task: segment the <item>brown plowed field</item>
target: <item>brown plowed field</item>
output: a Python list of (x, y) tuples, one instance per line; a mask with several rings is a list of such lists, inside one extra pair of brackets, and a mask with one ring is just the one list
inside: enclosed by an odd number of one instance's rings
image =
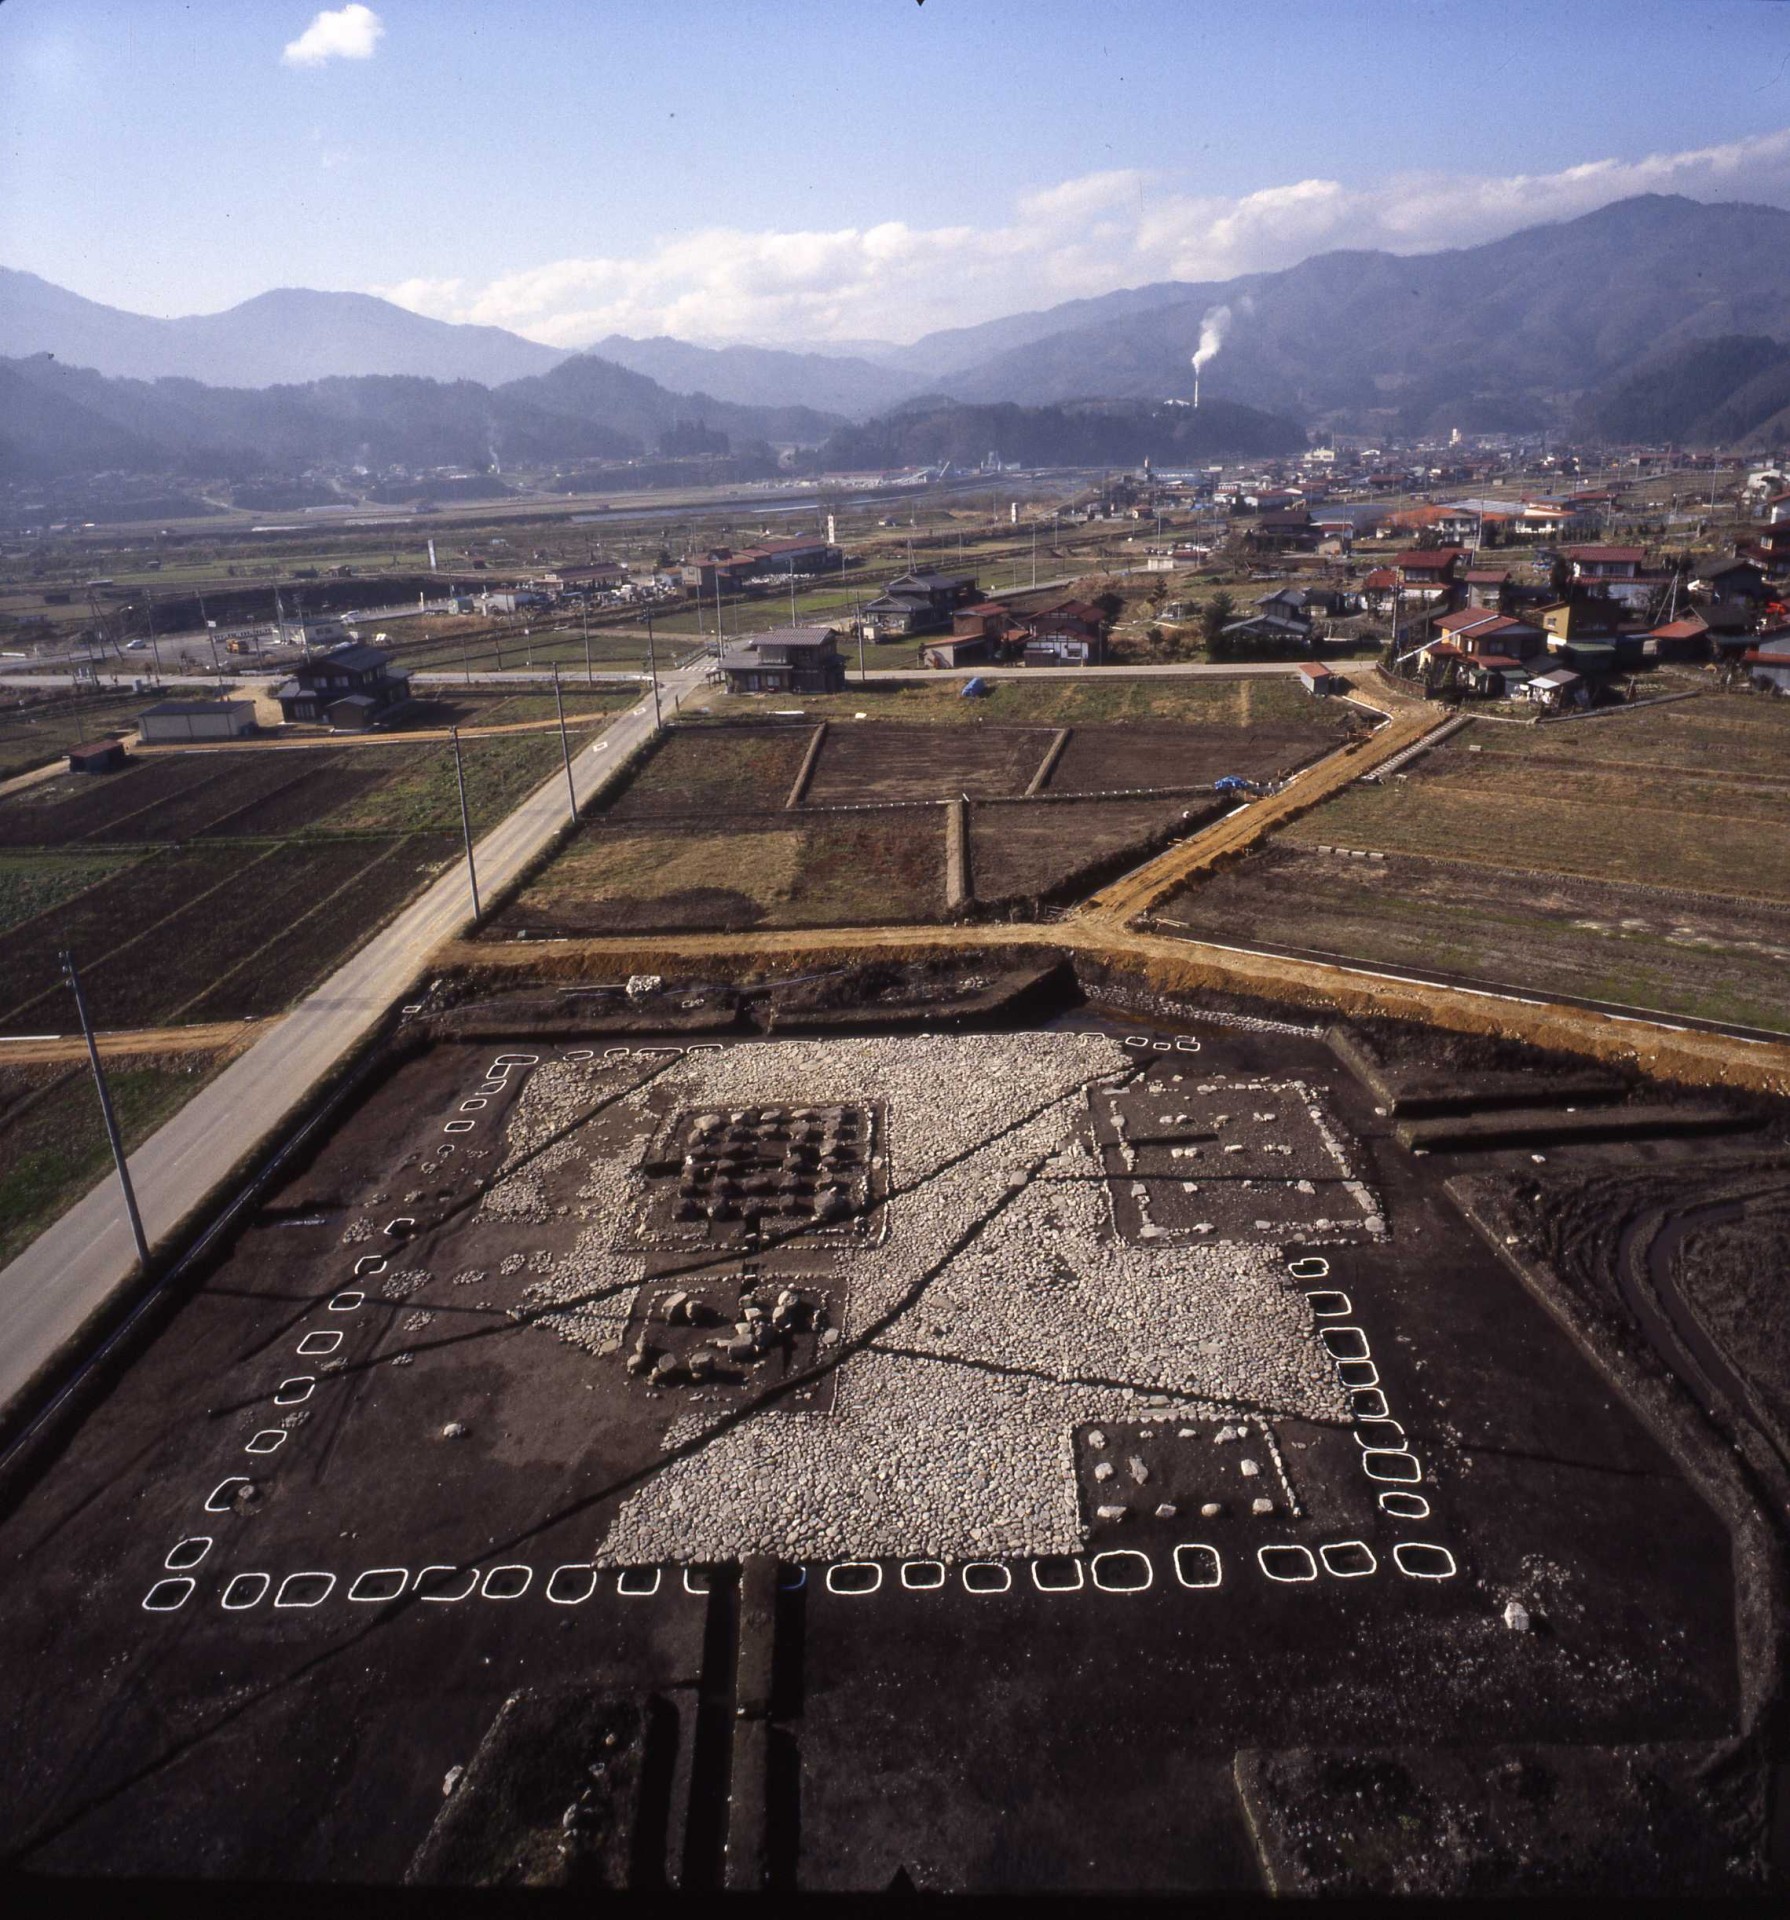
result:
[(986, 806), (970, 809), (971, 878), (975, 900), (989, 906), (1047, 901), (1074, 888), (1078, 878), (1097, 885), (1099, 873), (1116, 861), (1144, 859), (1160, 835), (1184, 827), (1190, 809), (1196, 821), (1209, 808), (1197, 799), (1089, 799), (1084, 801)]
[(761, 727), (673, 727), (607, 809), (607, 817), (620, 821), (699, 815), (722, 822), (735, 813), (771, 812), (782, 809), (812, 737), (813, 727), (768, 725)]
[[(289, 1004), (378, 929), (443, 864), (457, 856), (459, 844), (452, 835), (421, 833), (394, 840), (340, 844), (357, 847), (364, 858), (358, 869), (341, 868), (332, 891), (322, 870), (313, 869), (288, 923), (273, 938), (265, 937), (241, 962), (225, 965), (214, 985), (180, 1007), (182, 1021), (221, 1021), (262, 1016)], [(254, 937), (252, 932), (237, 938), (239, 947)]]
[(1054, 738), (1051, 730), (1030, 728), (869, 726), (840, 721), (831, 726), (805, 796), (806, 805), (818, 806), (900, 801), (937, 801), (967, 793), (972, 799), (1022, 795)]
[[(8, 931), (0, 1008), (0, 1028), (9, 1031), (59, 1030), (67, 1026), (73, 1011), (64, 994), (43, 1000), (60, 981), (57, 953), (64, 947), (72, 948), (83, 965), (99, 959), (121, 943), (160, 926), (187, 905), (230, 883), (239, 884), (253, 857), (235, 849), (204, 847), (142, 859), (50, 911)], [(126, 1024), (95, 1007), (96, 1025)]]
[(758, 815), (729, 822), (627, 823), (583, 831), (491, 919), (490, 932), (499, 939), (526, 930), (531, 936), (792, 926), (863, 926), (889, 920), (922, 921), (943, 916), (943, 808), (823, 815)]
[(1282, 841), (1169, 897), (1161, 909), (1162, 921), (1217, 941), (1290, 947), (1388, 967), (1432, 969), (1524, 994), (1559, 994), (1790, 1031), (1790, 906), (1551, 874), (1506, 872), (1471, 861), (1401, 854), (1366, 861)]
[[(294, 973), (302, 966), (304, 910), (328, 897), (388, 850), (383, 843), (346, 841), (281, 846), (247, 857), (220, 892), (195, 898), (134, 941), (127, 940), (83, 966), (83, 980), (94, 1023), (101, 1027), (137, 1027), (179, 1016), (216, 979), (239, 960), (272, 942), (285, 952)], [(270, 1013), (289, 1001), (296, 989), (279, 988), (272, 1002), (240, 1009), (244, 1012)]]
[(1075, 728), (1045, 790), (1051, 793), (1095, 793), (1150, 788), (1184, 788), (1206, 785), (1229, 774), (1262, 781), (1282, 776), (1335, 744), (1335, 740), (1289, 724), (1268, 723), (1243, 728), (1209, 724), (1155, 727)]

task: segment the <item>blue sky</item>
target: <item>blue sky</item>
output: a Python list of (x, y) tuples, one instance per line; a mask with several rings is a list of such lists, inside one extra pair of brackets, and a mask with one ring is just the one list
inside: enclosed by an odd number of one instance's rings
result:
[(1354, 0), (925, 0), (379, 0), (335, 10), (263, 0), (10, 0), (0, 7), (0, 259), (112, 304), (160, 314), (213, 310), (277, 284), (370, 289), (444, 318), (483, 320), (568, 346), (614, 331), (793, 344), (915, 335), (1122, 285), (1274, 268), (1334, 245), (1463, 245), (1647, 189), (1790, 204), (1790, 7), (1771, 0), (1482, 0), (1476, 7)]

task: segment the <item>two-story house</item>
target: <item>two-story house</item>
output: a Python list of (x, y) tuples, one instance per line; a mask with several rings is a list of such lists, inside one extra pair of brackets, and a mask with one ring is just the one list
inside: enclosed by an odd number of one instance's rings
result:
[(388, 654), (372, 646), (353, 644), (306, 656), (274, 693), (286, 721), (326, 725), (339, 730), (361, 731), (380, 723), (410, 700), (409, 675), (391, 667)]
[(719, 662), (729, 693), (798, 695), (840, 692), (845, 684), (845, 663), (838, 650), (836, 628), (797, 626), (770, 630), (728, 648)]

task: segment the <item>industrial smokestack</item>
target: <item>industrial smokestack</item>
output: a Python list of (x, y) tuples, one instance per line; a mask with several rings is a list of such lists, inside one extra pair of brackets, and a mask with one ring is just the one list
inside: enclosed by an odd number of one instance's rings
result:
[(1233, 310), (1227, 305), (1221, 305), (1208, 311), (1202, 318), (1200, 338), (1191, 362), (1194, 375), (1194, 407), (1199, 405), (1199, 375), (1203, 366), (1217, 355), (1229, 330)]

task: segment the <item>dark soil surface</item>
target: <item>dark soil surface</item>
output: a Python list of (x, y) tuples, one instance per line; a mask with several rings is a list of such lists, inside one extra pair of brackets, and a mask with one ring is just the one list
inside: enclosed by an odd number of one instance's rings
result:
[(1157, 787), (1178, 788), (1205, 786), (1228, 774), (1261, 781), (1281, 776), (1335, 744), (1330, 737), (1315, 739), (1309, 728), (1271, 722), (1253, 724), (1245, 729), (1222, 725), (1092, 728), (1075, 728), (1045, 790), (1054, 793), (1089, 793)]
[[(705, 1633), (715, 1601), (681, 1566), (579, 1578), (624, 1491), (658, 1469), (682, 1395), (652, 1393), (615, 1352), (586, 1352), (521, 1323), (528, 1260), (574, 1233), (577, 1167), (542, 1173), (542, 1217), (504, 1221), (466, 1209), (497, 1163), (491, 1143), (530, 1067), (521, 1059), (455, 1143), (441, 1133), (506, 1048), (438, 1043), (379, 1083), (243, 1225), (211, 1271), (0, 1525), (0, 1848), (33, 1870), (395, 1881), (438, 1821), (446, 1773), (468, 1761), (518, 1688), (664, 1700), (678, 1732), (654, 1832), (674, 1882), (719, 1790), (698, 1738), (707, 1688), (732, 1686), (728, 1635)], [(1197, 1056), (1165, 1051), (1150, 1074), (1311, 1086), (1391, 1228), (1389, 1240), (1285, 1238), (1284, 1257), (1329, 1263), (1305, 1288), (1343, 1295), (1421, 1472), (1422, 1517), (1384, 1510), (1354, 1429), (1271, 1421), (1301, 1516), (1093, 1520), (1090, 1552), (1123, 1546), (1149, 1561), (1147, 1589), (1044, 1591), (1018, 1561), (1008, 1591), (908, 1590), (890, 1564), (876, 1592), (832, 1591), (816, 1566), (778, 1613), (772, 1876), (796, 1888), (1127, 1889), (1257, 1888), (1262, 1884), (1232, 1775), (1239, 1749), (1582, 1746), (1719, 1741), (1736, 1723), (1735, 1642), (1727, 1533), (1561, 1330), (1491, 1255), (1320, 1041), (1200, 1024)], [(1333, 1551), (1340, 1572), (1278, 1585), (1257, 1566), (1259, 1546)], [(1161, 1461), (1190, 1446), (1141, 1406), (1113, 1436)], [(1191, 1540), (1217, 1547), (1221, 1584), (1183, 1585), (1173, 1549)], [(444, 1604), (372, 1581), (372, 1569), (426, 1569)], [(1451, 1577), (1415, 1578), (1396, 1556), (1413, 1546), (1445, 1550)], [(1186, 1484), (1194, 1492), (1236, 1451), (1206, 1447)], [(365, 1216), (395, 1228), (344, 1244), (345, 1224)], [(300, 1343), (340, 1331), (340, 1352), (298, 1357)], [(1510, 1600), (1530, 1610), (1531, 1632), (1504, 1624)], [(210, 1539), (189, 1575), (168, 1561)], [(514, 1051), (545, 1057), (569, 1044), (535, 1040)], [(275, 1429), (278, 1451), (244, 1450)]]
[(785, 926), (904, 924), (944, 917), (944, 810), (923, 808), (827, 814), (788, 812), (698, 819), (589, 822), (485, 924), (485, 937), (541, 936)]
[(1701, 1220), (1675, 1249), (1676, 1281), (1712, 1339), (1742, 1368), (1759, 1395), (1786, 1454), (1790, 1459), (1790, 1171), (1787, 1167), (1781, 1188), (1758, 1192), (1737, 1201), (1732, 1209)]
[(5, 991), (0, 992), (0, 1031), (60, 1031), (73, 1020), (57, 957), (63, 947), (75, 949), (96, 1027), (127, 1028), (183, 1019), (250, 1017), (278, 1012), (366, 938), (453, 853), (447, 835), (420, 835), (278, 842), (239, 849), (207, 846), (157, 854), (126, 869), (9, 933)]
[(703, 814), (722, 819), (735, 812), (767, 812), (782, 809), (812, 737), (812, 727), (771, 725), (763, 727), (673, 727), (605, 811), (609, 818), (628, 821)]
[(988, 727), (913, 727), (898, 725), (858, 726), (842, 721), (830, 727), (804, 800), (808, 806), (863, 804), (894, 801), (940, 801), (968, 793), (970, 799), (1022, 795), (1043, 759), (1054, 735), (1043, 729)]
[(1171, 836), (1190, 830), (1210, 811), (1197, 798), (1020, 804), (972, 808), (969, 817), (972, 885), (977, 899), (985, 905), (1044, 901), (1092, 890), (1116, 863), (1125, 867), (1145, 859)]
[[(202, 751), (138, 757), (115, 776), (61, 776), (0, 800), (0, 847), (8, 848), (0, 905), (8, 915), (6, 968), (0, 978), (0, 1032), (58, 1030), (66, 1023), (57, 954), (72, 947), (83, 968), (97, 1026), (120, 1027), (186, 1018), (251, 1017), (279, 1012), (375, 931), (449, 859), (461, 831), (452, 764), (440, 744), (379, 744), (335, 749)], [(482, 738), (467, 747), (468, 796), (475, 831), (501, 817), (559, 761), (559, 741), (547, 733)]]

